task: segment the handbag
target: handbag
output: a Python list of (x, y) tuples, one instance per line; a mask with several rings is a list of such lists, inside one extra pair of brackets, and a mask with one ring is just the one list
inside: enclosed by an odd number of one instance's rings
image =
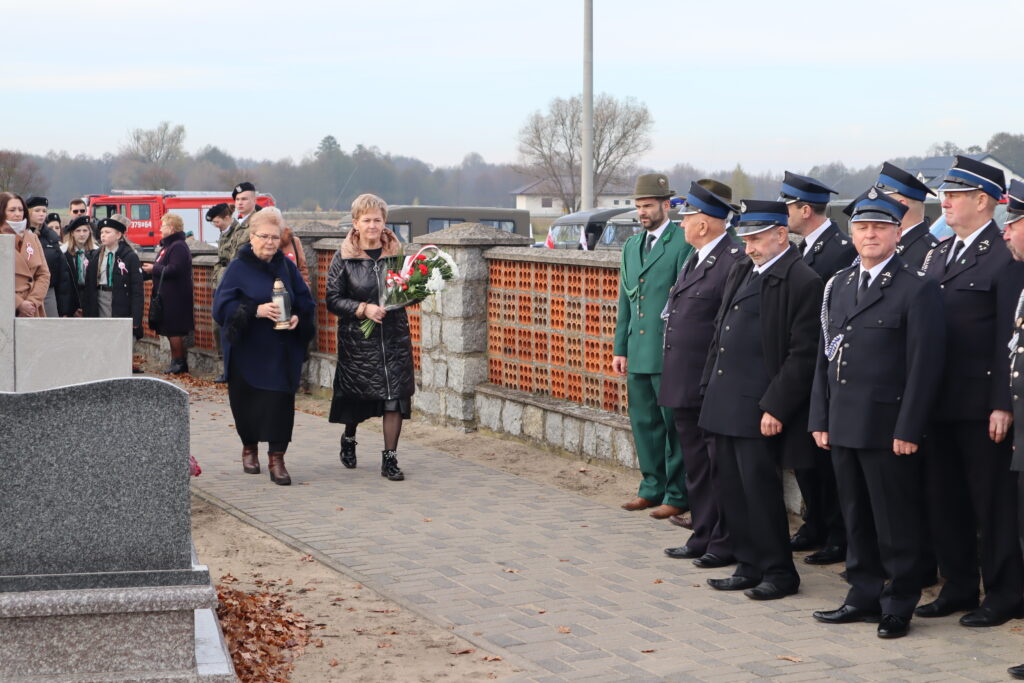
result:
[(151, 300), (148, 315), (148, 326), (153, 332), (158, 332), (158, 328), (161, 324), (163, 319), (163, 303), (160, 291), (162, 286), (162, 282), (164, 278), (164, 272), (162, 271), (158, 282), (156, 291)]

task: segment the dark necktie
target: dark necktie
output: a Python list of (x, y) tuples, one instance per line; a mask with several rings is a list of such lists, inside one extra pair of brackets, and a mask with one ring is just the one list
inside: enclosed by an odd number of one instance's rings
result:
[(864, 271), (861, 277), (861, 281), (855, 297), (855, 303), (859, 303), (868, 289), (869, 287), (871, 277), (870, 272)]
[(746, 284), (748, 286), (753, 283), (756, 282), (760, 275), (759, 272), (752, 268), (747, 277)]
[(653, 233), (648, 233), (642, 246), (641, 255), (641, 263), (645, 262), (647, 257), (651, 250), (653, 246), (655, 238)]
[(954, 245), (951, 259), (947, 262), (946, 267), (947, 272), (953, 265), (957, 260), (964, 247), (964, 243), (961, 239), (957, 239)]
[(79, 250), (76, 255), (77, 284), (82, 285), (85, 283), (85, 270), (83, 266), (84, 262), (84, 251)]
[(695, 253), (688, 261), (684, 269), (683, 278), (684, 280), (694, 271), (697, 264), (698, 257)]
[(112, 252), (108, 252), (107, 257), (107, 262), (106, 266), (107, 274), (107, 286), (112, 288), (112, 282), (113, 262), (114, 256)]

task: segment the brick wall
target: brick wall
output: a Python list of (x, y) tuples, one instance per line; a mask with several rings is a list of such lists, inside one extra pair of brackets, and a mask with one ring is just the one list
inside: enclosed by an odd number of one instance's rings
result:
[(560, 256), (577, 261), (585, 254), (516, 249), (488, 251), (489, 283), (487, 307), (488, 333), (488, 381), (495, 385), (564, 400), (623, 415), (627, 412), (625, 381), (612, 373), (611, 366), (618, 296), (618, 258), (608, 258), (595, 262), (558, 262), (551, 260)]

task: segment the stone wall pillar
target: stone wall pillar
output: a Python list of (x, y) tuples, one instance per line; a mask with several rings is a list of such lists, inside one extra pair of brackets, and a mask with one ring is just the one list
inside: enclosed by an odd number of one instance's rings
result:
[(482, 254), (488, 249), (498, 246), (528, 246), (531, 242), (530, 238), (474, 223), (462, 223), (444, 230), (415, 238), (416, 248), (431, 243), (453, 256), (461, 274), (442, 292), (425, 300), (421, 305), (421, 367), (414, 407), (433, 422), (469, 431), (476, 428), (475, 388), (487, 380), (487, 311), (488, 265)]

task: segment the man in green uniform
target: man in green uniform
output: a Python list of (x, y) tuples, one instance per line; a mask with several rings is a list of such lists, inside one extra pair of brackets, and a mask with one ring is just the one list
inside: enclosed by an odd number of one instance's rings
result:
[(692, 249), (686, 242), (681, 228), (668, 219), (670, 199), (674, 194), (664, 174), (644, 174), (636, 180), (634, 204), (644, 231), (628, 239), (623, 248), (620, 270), (620, 289), (612, 365), (613, 372), (626, 376), (630, 419), (636, 451), (643, 478), (636, 498), (621, 506), (631, 511), (655, 507), (650, 515), (661, 520), (688, 510), (683, 461), (676, 434), (671, 409), (658, 407), (662, 367), (663, 322), (660, 315), (666, 304), (668, 295)]

